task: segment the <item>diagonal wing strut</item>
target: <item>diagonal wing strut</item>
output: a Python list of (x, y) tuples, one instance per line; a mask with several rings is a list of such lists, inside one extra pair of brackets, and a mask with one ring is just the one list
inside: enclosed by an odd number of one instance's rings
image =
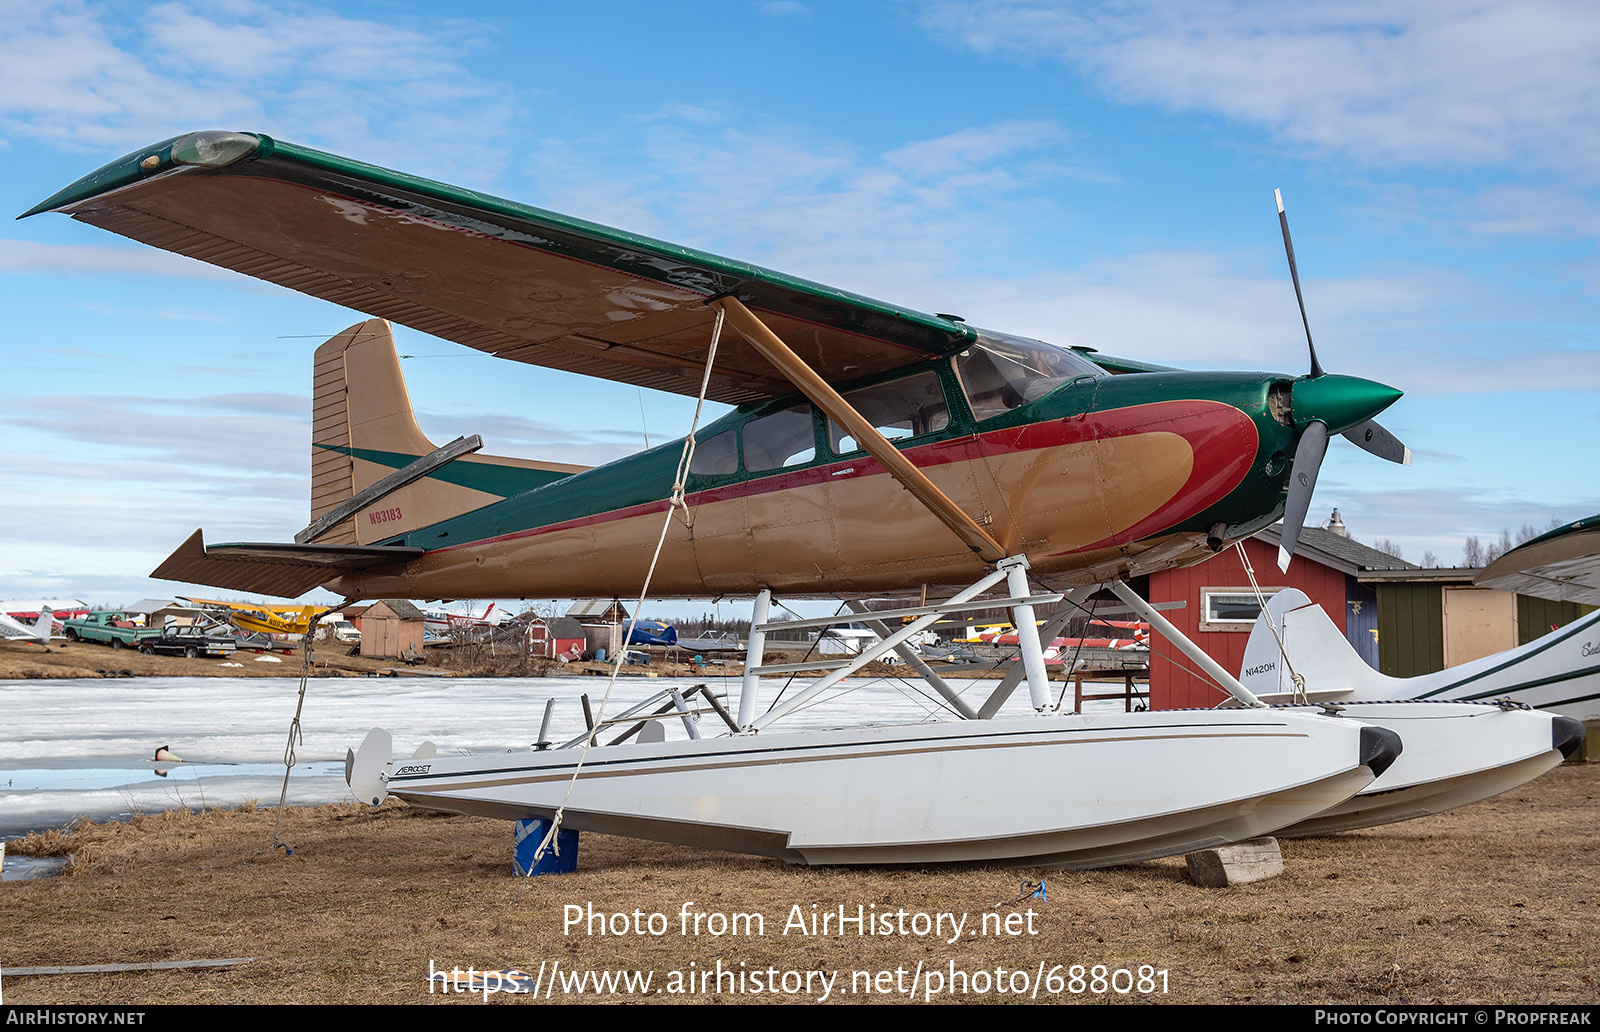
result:
[(843, 428), (903, 486), (987, 564), (996, 564), (1011, 553), (937, 487), (923, 472), (888, 441), (831, 386), (787, 346), (761, 319), (732, 295), (711, 298), (707, 303), (723, 311), (731, 324), (814, 404)]

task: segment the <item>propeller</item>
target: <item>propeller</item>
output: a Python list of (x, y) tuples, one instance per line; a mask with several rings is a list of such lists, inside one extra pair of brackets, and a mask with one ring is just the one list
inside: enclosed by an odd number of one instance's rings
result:
[(1373, 418), (1400, 397), (1402, 392), (1374, 381), (1325, 373), (1318, 360), (1310, 329), (1281, 190), (1274, 190), (1286, 254), (1310, 353), (1310, 373), (1292, 383), (1290, 390), (1290, 413), (1293, 425), (1301, 430), (1292, 466), (1278, 558), (1279, 569), (1286, 572), (1306, 518), (1330, 433), (1337, 432), (1365, 451), (1384, 459), (1408, 466), (1412, 464), (1412, 451)]

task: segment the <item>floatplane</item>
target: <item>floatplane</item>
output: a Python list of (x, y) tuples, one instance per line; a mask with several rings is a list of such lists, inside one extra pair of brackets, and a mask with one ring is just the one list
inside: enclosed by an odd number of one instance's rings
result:
[[(350, 307), (373, 317), (324, 343), (315, 353), (311, 522), (289, 542), (209, 544), (199, 530), (154, 572), (156, 577), (289, 597), (321, 585), (350, 598), (629, 597), (755, 596), (748, 662), (735, 715), (711, 700), (697, 711), (675, 690), (594, 726), (564, 747), (485, 757), (392, 756), (392, 738), (376, 728), (348, 766), (356, 797), (508, 818), (558, 818), (568, 827), (752, 852), (804, 863), (1000, 862), (1092, 866), (1163, 856), (1256, 835), (1312, 817), (1367, 785), (1399, 755), (1398, 735), (1354, 720), (1270, 709), (1128, 589), (1127, 578), (1198, 561), (1276, 521), (1301, 526), (1331, 434), (1397, 463), (1410, 453), (1374, 420), (1401, 392), (1373, 381), (1323, 372), (1312, 346), (1309, 374), (1185, 371), (977, 328), (952, 315), (920, 313), (732, 260), (249, 133), (201, 132), (166, 140), (111, 164), (35, 206)], [(682, 440), (595, 468), (483, 454), (476, 435), (435, 447), (414, 422), (386, 319), (507, 359), (725, 402), (735, 408)], [(1101, 585), (1174, 641), (1242, 703), (1233, 710), (1074, 716), (1053, 705), (1041, 647)], [(866, 662), (897, 651), (957, 718), (939, 723), (787, 734), (773, 727)], [(924, 604), (862, 616), (885, 627), (881, 642), (846, 663), (764, 663), (773, 596), (850, 598), (917, 593)], [(941, 618), (999, 606), (1010, 610), (1023, 658), (983, 701), (968, 701), (924, 664), (907, 642)], [(761, 674), (833, 671), (760, 711)], [(1002, 720), (997, 711), (1025, 683), (1031, 714)], [(729, 733), (702, 735), (699, 718), (715, 709)], [(682, 720), (687, 740), (665, 742), (663, 718)], [(1280, 201), (1280, 220), (1298, 297), (1300, 286)], [(1035, 606), (1068, 602), (1040, 625)]]
[[(1251, 632), (1241, 664), (1241, 680), (1258, 698), (1275, 703), (1337, 709), (1353, 719), (1396, 730), (1407, 744), (1403, 755), (1379, 778), (1345, 802), (1281, 832), (1287, 835), (1310, 835), (1375, 826), (1447, 810), (1492, 797), (1533, 780), (1571, 756), (1585, 741), (1585, 721), (1600, 719), (1600, 609), (1521, 646), (1440, 671), (1408, 677), (1391, 677), (1367, 666), (1324, 610), (1296, 588), (1278, 590), (1266, 603)], [(1480, 586), (1596, 605), (1600, 600), (1600, 517), (1590, 517), (1550, 532), (1507, 553), (1474, 578)]]

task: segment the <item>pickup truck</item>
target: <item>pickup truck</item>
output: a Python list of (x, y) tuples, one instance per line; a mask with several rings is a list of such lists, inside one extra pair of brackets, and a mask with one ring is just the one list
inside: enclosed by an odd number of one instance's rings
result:
[(234, 654), (238, 648), (234, 637), (208, 633), (200, 627), (171, 627), (158, 636), (146, 639), (139, 644), (140, 651), (146, 654), (181, 655), (191, 659), (199, 657), (222, 657)]
[(162, 629), (137, 626), (123, 612), (109, 611), (92, 611), (84, 616), (64, 621), (64, 634), (70, 642), (86, 641), (110, 644), (113, 648), (138, 647), (145, 640), (162, 636)]

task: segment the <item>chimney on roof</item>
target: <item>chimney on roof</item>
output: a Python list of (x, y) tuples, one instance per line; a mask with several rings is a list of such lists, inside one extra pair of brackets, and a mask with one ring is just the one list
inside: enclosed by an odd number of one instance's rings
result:
[(1325, 521), (1322, 528), (1343, 537), (1350, 537), (1347, 528), (1342, 521), (1339, 511), (1334, 509), (1329, 519)]

